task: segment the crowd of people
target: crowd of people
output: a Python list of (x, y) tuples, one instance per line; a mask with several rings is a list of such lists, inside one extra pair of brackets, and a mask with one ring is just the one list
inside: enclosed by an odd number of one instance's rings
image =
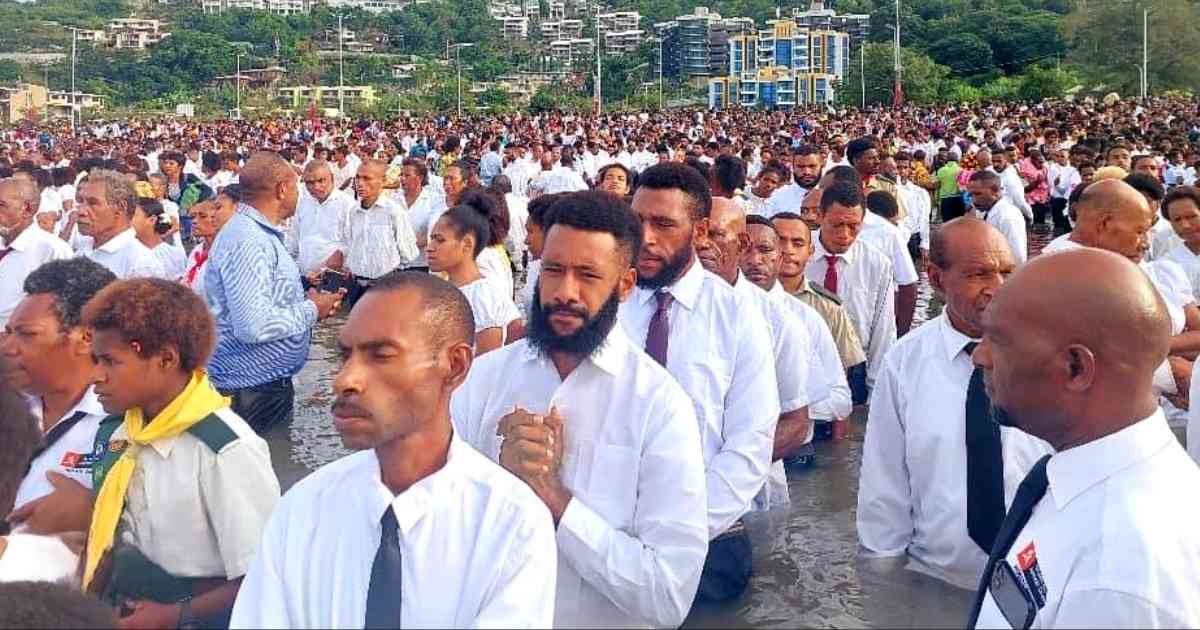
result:
[[(815, 441), (841, 438), (856, 408), (866, 420), (856, 519), (862, 556), (894, 558), (961, 591), (970, 607), (968, 627), (1193, 627), (1200, 624), (1200, 503), (1187, 500), (1200, 472), (1170, 428), (1175, 425), (1200, 460), (1200, 409), (1190, 410), (1200, 345), (1200, 111), (1194, 101), (1086, 99), (1026, 104), (787, 112), (689, 111), (591, 116), (557, 114), (330, 121), (311, 119), (202, 122), (161, 118), (0, 129), (0, 489), (0, 602), (22, 599), (0, 622), (153, 627), (679, 627), (697, 602), (731, 602), (744, 593), (754, 568), (745, 516), (789, 504), (788, 474), (813, 464)], [(265, 435), (292, 422), (295, 378), (308, 360), (314, 326), (333, 327), (342, 361), (332, 381), (331, 425), (354, 454), (318, 469), (282, 495)], [(941, 313), (914, 327), (922, 273), (940, 297)], [(1055, 236), (1041, 255), (1031, 256), (1029, 234)]]

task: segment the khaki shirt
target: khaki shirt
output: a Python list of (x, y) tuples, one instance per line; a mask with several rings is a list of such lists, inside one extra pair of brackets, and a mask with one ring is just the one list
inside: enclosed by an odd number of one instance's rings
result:
[(816, 310), (828, 324), (844, 368), (848, 368), (866, 361), (861, 342), (854, 325), (840, 302), (815, 291), (806, 278), (798, 291), (792, 294), (803, 302)]
[(903, 222), (908, 213), (908, 209), (904, 199), (904, 195), (899, 189), (896, 183), (879, 176), (875, 176), (870, 179), (866, 185), (867, 192), (876, 191), (884, 191), (890, 193), (895, 199), (897, 203), (898, 209), (896, 220), (897, 224)]

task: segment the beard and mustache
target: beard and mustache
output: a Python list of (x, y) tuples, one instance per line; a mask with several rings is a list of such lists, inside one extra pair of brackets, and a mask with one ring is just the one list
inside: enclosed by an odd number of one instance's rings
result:
[[(567, 305), (549, 306), (543, 305), (540, 298), (540, 280), (535, 287), (526, 333), (529, 344), (542, 355), (548, 356), (552, 353), (563, 353), (584, 357), (591, 357), (602, 347), (611, 331), (616, 324), (620, 302), (618, 291), (615, 287), (609, 297), (599, 311), (594, 315), (590, 315), (585, 308)], [(574, 315), (582, 319), (583, 325), (570, 334), (564, 335), (555, 332), (549, 318), (555, 314), (565, 314)]]
[(680, 248), (673, 257), (665, 261), (661, 270), (655, 276), (643, 276), (639, 273), (636, 286), (647, 289), (656, 290), (672, 285), (682, 274), (689, 263), (694, 250), (694, 236), (690, 235), (684, 247)]

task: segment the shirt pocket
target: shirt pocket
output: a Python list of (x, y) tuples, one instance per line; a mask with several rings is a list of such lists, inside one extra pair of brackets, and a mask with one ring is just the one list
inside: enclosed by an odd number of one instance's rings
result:
[(589, 463), (589, 473), (586, 486), (588, 496), (584, 501), (614, 528), (629, 532), (632, 527), (638, 491), (639, 456), (633, 448), (598, 442), (581, 443), (580, 458)]

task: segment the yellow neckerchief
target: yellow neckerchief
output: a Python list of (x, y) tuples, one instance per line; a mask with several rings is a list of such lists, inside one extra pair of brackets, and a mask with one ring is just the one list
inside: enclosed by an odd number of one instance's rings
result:
[(491, 246), (497, 249), (501, 257), (504, 262), (504, 268), (511, 269), (511, 261), (504, 245), (500, 244), (495, 244), (497, 245)]
[(113, 546), (117, 525), (124, 508), (126, 493), (135, 468), (137, 456), (142, 448), (157, 441), (179, 436), (215, 411), (229, 406), (230, 402), (213, 387), (204, 371), (200, 369), (194, 372), (186, 388), (167, 407), (148, 423), (144, 421), (142, 409), (135, 408), (125, 411), (124, 425), (130, 444), (111, 468), (98, 492), (93, 512), (86, 551), (86, 561), (83, 585), (85, 589), (90, 585), (102, 556)]

